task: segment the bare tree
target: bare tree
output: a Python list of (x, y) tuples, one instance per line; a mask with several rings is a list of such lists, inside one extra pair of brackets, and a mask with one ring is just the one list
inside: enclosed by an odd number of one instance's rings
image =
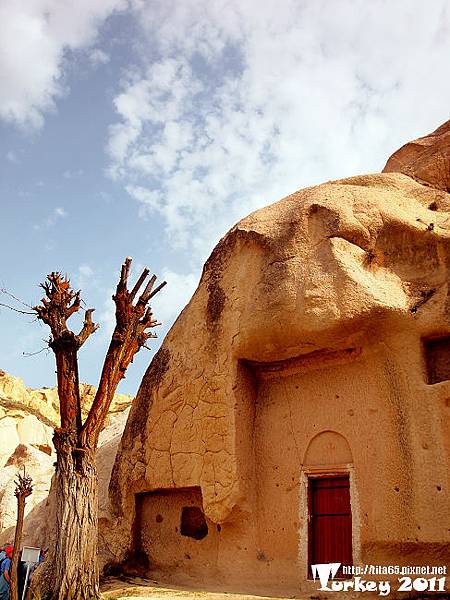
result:
[(51, 486), (56, 498), (57, 539), (55, 545), (50, 551), (44, 568), (38, 578), (41, 593), (52, 600), (91, 600), (99, 597), (99, 577), (97, 564), (98, 484), (95, 457), (99, 437), (116, 390), (134, 356), (155, 334), (148, 330), (160, 324), (153, 318), (149, 302), (166, 282), (153, 289), (156, 279), (155, 274), (150, 278), (136, 301), (137, 294), (147, 280), (150, 271), (145, 268), (130, 292), (128, 286), (131, 258), (126, 258), (122, 266), (120, 277), (114, 297), (116, 324), (104, 362), (99, 385), (87, 418), (82, 423), (77, 354), (89, 336), (99, 328), (92, 320), (93, 309), (86, 310), (82, 329), (77, 335), (67, 327), (67, 320), (81, 308), (80, 292), (71, 289), (69, 279), (58, 272), (52, 272), (41, 286), (46, 293), (40, 305), (33, 308), (37, 317), (50, 327), (51, 333), (49, 344), (55, 355), (56, 361), (61, 428), (55, 429), (53, 439), (57, 457), (55, 476)]
[(17, 473), (17, 477), (15, 490), (15, 494), (17, 501), (17, 518), (13, 551), (13, 556), (11, 570), (11, 600), (18, 600), (18, 576), (19, 554), (21, 545), (23, 529), (25, 505), (26, 498), (32, 494), (33, 489), (31, 477), (26, 476), (25, 467), (23, 474)]

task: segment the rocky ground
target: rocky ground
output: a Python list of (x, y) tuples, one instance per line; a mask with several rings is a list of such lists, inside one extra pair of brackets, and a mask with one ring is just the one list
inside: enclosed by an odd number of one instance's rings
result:
[(207, 591), (177, 587), (167, 587), (156, 582), (139, 578), (129, 579), (118, 579), (112, 578), (105, 581), (102, 587), (103, 596), (104, 600), (135, 600), (139, 599), (158, 600), (264, 600), (287, 600), (284, 598), (277, 598), (264, 596), (244, 595), (239, 594)]

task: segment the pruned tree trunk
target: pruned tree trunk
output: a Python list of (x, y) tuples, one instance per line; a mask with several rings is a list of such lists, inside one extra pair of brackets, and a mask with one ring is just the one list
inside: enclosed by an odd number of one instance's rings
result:
[(38, 317), (50, 327), (52, 335), (49, 344), (55, 354), (58, 380), (58, 393), (60, 404), (61, 427), (55, 430), (53, 439), (57, 456), (56, 471), (52, 483), (51, 493), (56, 500), (56, 539), (43, 566), (33, 576), (33, 589), (43, 598), (54, 600), (94, 600), (99, 598), (99, 578), (97, 562), (98, 518), (98, 482), (95, 459), (99, 436), (118, 385), (135, 355), (148, 339), (156, 336), (146, 330), (160, 324), (153, 317), (147, 302), (165, 285), (165, 281), (152, 291), (157, 276), (152, 276), (135, 303), (135, 298), (150, 272), (146, 268), (130, 292), (127, 287), (131, 261), (128, 257), (122, 266), (119, 282), (113, 299), (116, 306), (116, 326), (105, 358), (98, 388), (86, 420), (82, 422), (79, 386), (77, 353), (86, 340), (99, 327), (92, 322), (93, 309), (87, 309), (82, 330), (77, 336), (67, 328), (67, 319), (80, 308), (80, 292), (72, 291), (68, 278), (53, 272), (42, 285), (46, 295), (41, 305), (34, 308)]
[(57, 454), (57, 463), (55, 477), (53, 482), (56, 501), (56, 514), (57, 536), (56, 545), (49, 559), (54, 565), (52, 600), (65, 600), (74, 598), (82, 600), (90, 600), (99, 596), (99, 583), (97, 562), (98, 512), (98, 483), (94, 452), (77, 448), (76, 431), (72, 435), (55, 431), (54, 442)]

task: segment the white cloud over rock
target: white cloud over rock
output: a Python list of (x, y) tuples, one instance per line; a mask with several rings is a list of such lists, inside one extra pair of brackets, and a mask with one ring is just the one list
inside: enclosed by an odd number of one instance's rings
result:
[(157, 46), (156, 59), (149, 60), (143, 68), (131, 68), (115, 101), (117, 122), (111, 126), (108, 148), (111, 159), (110, 175), (123, 181), (129, 194), (138, 201), (141, 215), (161, 215), (171, 243), (191, 250), (192, 263), (199, 263), (234, 220), (305, 185), (366, 171), (381, 170), (384, 160), (401, 142), (427, 132), (448, 118), (449, 79), (445, 77), (450, 57), (450, 13), (445, 0), (429, 4), (408, 0), (395, 2), (355, 0), (301, 2), (287, 1), (188, 0), (184, 2), (136, 2), (134, 8), (149, 40)]

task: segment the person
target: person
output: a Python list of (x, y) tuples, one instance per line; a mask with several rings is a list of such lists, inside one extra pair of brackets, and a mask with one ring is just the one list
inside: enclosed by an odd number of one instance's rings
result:
[(10, 596), (10, 581), (13, 547), (8, 545), (5, 549), (6, 558), (2, 562), (0, 568), (0, 600), (9, 600)]

